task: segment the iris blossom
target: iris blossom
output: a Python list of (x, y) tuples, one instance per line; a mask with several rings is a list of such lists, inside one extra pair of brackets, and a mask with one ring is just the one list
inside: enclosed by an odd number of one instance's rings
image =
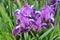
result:
[(55, 14), (53, 6), (49, 6), (47, 5), (41, 9), (41, 16), (44, 21), (49, 21), (53, 28), (55, 27), (53, 27), (54, 25), (54, 16)]
[[(29, 26), (29, 18), (28, 17), (30, 17), (31, 12), (33, 11), (31, 9), (29, 5), (24, 5), (23, 8), (21, 10), (17, 10), (14, 12), (14, 14), (16, 16), (16, 24), (18, 24), (18, 26), (15, 26), (21, 29), (20, 31), (22, 32), (26, 30), (26, 31), (29, 31), (30, 29), (27, 29), (27, 28), (30, 28), (30, 26)], [(19, 30), (17, 30), (17, 29), (14, 28), (12, 32), (14, 36), (19, 33), (19, 32), (16, 33), (14, 32), (16, 29), (18, 32)], [(20, 28), (20, 26), (22, 27)], [(19, 25), (21, 25), (19, 26)], [(22, 30), (24, 30), (22, 31)], [(15, 34), (15, 35), (14, 34)]]
[(41, 30), (43, 28), (41, 27), (48, 29), (49, 29), (49, 26), (47, 22), (49, 22), (52, 26), (54, 29), (54, 10), (52, 9), (55, 9), (51, 6), (45, 5), (47, 6), (43, 7), (40, 11), (37, 11), (34, 7), (30, 7), (30, 5), (25, 5), (20, 9), (22, 10), (17, 9), (16, 12), (15, 10), (13, 14), (16, 16), (16, 25), (17, 25), (12, 31), (13, 36), (15, 36), (19, 34), (20, 33), (29, 32), (30, 30), (37, 31), (37, 32)]

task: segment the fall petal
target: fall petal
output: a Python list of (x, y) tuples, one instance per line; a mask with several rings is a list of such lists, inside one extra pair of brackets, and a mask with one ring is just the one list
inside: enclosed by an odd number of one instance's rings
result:
[(49, 29), (49, 27), (47, 23), (42, 23), (42, 27), (46, 29)]
[(20, 29), (21, 31), (20, 26), (16, 26), (12, 31), (12, 35), (15, 36), (20, 33)]

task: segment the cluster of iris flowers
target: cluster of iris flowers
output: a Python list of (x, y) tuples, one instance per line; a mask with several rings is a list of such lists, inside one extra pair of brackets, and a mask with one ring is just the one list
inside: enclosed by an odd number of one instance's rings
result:
[(24, 5), (21, 9), (22, 10), (17, 9), (16, 12), (15, 10), (13, 14), (16, 16), (16, 25), (17, 25), (12, 31), (12, 35), (15, 36), (20, 33), (30, 32), (29, 31), (31, 30), (39, 32), (42, 28), (49, 29), (50, 28), (49, 24), (51, 24), (52, 28), (54, 28), (54, 14), (55, 16), (54, 7), (52, 5), (48, 6), (50, 5), (46, 5), (38, 11), (36, 10), (37, 9), (32, 6), (28, 5)]

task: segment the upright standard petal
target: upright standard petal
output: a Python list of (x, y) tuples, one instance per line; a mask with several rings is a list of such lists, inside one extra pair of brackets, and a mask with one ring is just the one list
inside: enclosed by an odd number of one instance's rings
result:
[(21, 14), (23, 14), (23, 16), (30, 16), (31, 18), (31, 14), (33, 10), (32, 9), (29, 5), (24, 5), (21, 10)]

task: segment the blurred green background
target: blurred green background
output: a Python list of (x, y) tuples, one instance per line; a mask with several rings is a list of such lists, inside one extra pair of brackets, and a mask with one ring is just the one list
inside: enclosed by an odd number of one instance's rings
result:
[(44, 5), (45, 7), (46, 3), (44, 0), (28, 0), (28, 2), (24, 2), (24, 0), (14, 0), (16, 1), (8, 0), (0, 0), (0, 40), (60, 40), (60, 6), (58, 6), (57, 10), (58, 8), (58, 10), (55, 16), (55, 24), (54, 29), (50, 28), (49, 30), (43, 29), (39, 32), (35, 32), (31, 31), (23, 34), (21, 33), (19, 34), (15, 37), (12, 36), (12, 30), (14, 27), (15, 25), (16, 27), (15, 20), (17, 18), (13, 17), (13, 12), (17, 9), (21, 9), (23, 5), (27, 4), (31, 5), (35, 5), (33, 6), (38, 10), (40, 10)]

